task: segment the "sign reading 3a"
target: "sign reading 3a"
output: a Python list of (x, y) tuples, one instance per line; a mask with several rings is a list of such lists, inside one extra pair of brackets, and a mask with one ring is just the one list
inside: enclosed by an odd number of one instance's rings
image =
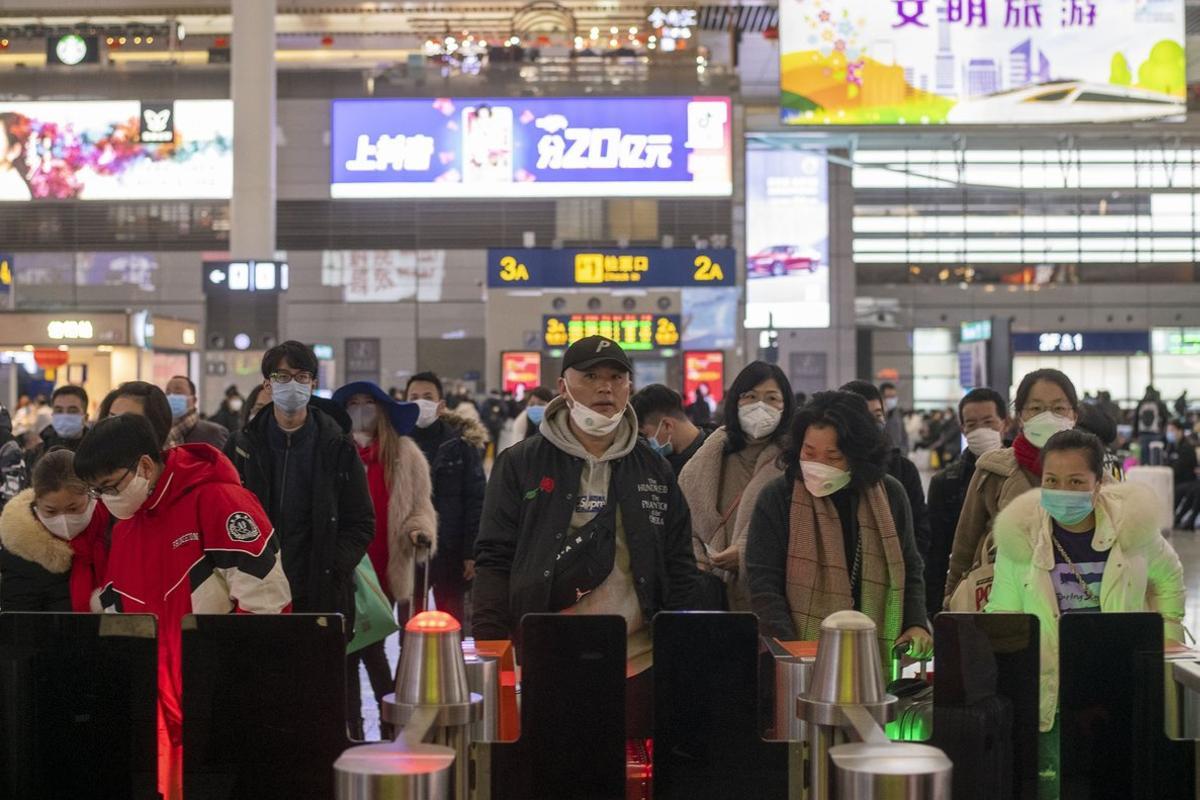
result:
[(488, 252), (488, 288), (511, 288), (515, 287), (548, 288), (597, 287), (601, 286), (651, 288), (735, 286), (736, 253), (731, 249), (644, 248), (640, 249), (565, 249), (532, 248), (515, 250), (493, 249)]

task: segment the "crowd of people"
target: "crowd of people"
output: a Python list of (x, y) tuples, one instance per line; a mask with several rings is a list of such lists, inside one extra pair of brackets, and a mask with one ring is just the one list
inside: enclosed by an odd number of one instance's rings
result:
[[(1196, 484), (1195, 417), (1173, 417), (1153, 397), (1134, 410), (1131, 422), (1110, 418), (1101, 397), (1082, 402), (1067, 375), (1047, 368), (1022, 376), (1012, 407), (994, 388), (974, 389), (953, 410), (916, 420), (899, 407), (897, 386), (858, 381), (808, 397), (796, 394), (779, 366), (754, 361), (734, 378), (720, 406), (701, 393), (688, 401), (666, 385), (635, 386), (634, 365), (616, 342), (593, 335), (566, 350), (555, 386), (531, 388), (520, 400), (494, 392), (480, 405), (430, 372), (415, 373), (401, 389), (357, 381), (317, 397), (318, 362), (310, 346), (285, 341), (262, 358), (262, 383), (244, 398), (232, 387), (211, 419), (201, 419), (191, 380), (124, 383), (104, 398), (93, 424), (84, 388), (60, 385), (49, 400), (48, 416), (24, 403), (11, 422), (37, 437), (14, 446), (19, 460), (0, 520), (0, 610), (143, 612), (160, 619), (160, 787), (173, 797), (179, 781), (179, 620), (186, 613), (339, 613), (346, 619), (348, 716), (355, 736), (363, 736), (357, 671), (364, 666), (377, 702), (394, 686), (383, 637), (368, 637), (355, 599), (365, 591), (384, 597), (386, 619), (405, 618), (428, 602), (414, 593), (416, 569), (427, 569), (434, 602), (482, 640), (519, 638), (521, 617), (533, 612), (618, 615), (627, 621), (627, 722), (631, 736), (649, 735), (653, 668), (650, 622), (659, 610), (752, 610), (766, 636), (813, 641), (828, 614), (854, 608), (873, 619), (884, 660), (899, 647), (918, 660), (933, 653), (932, 617), (943, 610), (1024, 611), (1041, 620), (1043, 777), (1053, 797), (1057, 722), (1057, 621), (1063, 613), (1154, 609), (1163, 615), (1168, 640), (1182, 638), (1183, 584), (1179, 559), (1151, 521), (1157, 497), (1143, 484), (1122, 481), (1121, 431), (1140, 454), (1179, 468), (1177, 483)], [(940, 467), (925, 493), (909, 444), (939, 452)]]

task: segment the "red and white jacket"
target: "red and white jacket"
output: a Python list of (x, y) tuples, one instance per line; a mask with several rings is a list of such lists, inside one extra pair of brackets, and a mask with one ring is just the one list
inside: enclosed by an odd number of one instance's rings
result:
[(160, 709), (174, 745), (180, 744), (181, 620), (186, 614), (263, 613), (289, 613), (292, 598), (279, 553), (280, 547), (270, 521), (255, 496), (243, 488), (231, 462), (209, 444), (179, 445), (164, 453), (165, 467), (149, 497), (133, 518), (118, 522), (114, 528), (105, 581), (98, 598), (103, 611), (154, 615), (158, 616)]

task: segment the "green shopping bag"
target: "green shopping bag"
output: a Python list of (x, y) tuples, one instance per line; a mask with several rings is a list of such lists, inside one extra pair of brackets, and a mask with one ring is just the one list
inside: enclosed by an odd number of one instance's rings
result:
[(352, 653), (384, 639), (398, 630), (391, 604), (381, 587), (369, 557), (365, 556), (355, 569), (355, 600), (356, 612), (353, 638), (347, 647), (347, 653)]

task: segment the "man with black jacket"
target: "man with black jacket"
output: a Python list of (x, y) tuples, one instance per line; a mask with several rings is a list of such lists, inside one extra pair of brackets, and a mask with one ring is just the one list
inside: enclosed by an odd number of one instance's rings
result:
[(931, 479), (928, 497), (930, 532), (930, 547), (925, 563), (926, 608), (930, 618), (942, 610), (945, 586), (955, 534), (967, 492), (974, 474), (978, 458), (986, 453), (1004, 447), (1002, 438), (1008, 419), (1007, 406), (1002, 396), (991, 388), (976, 388), (965, 395), (959, 403), (958, 414), (961, 429), (967, 440), (968, 449), (957, 459)]
[(294, 612), (341, 613), (346, 617), (346, 638), (352, 635), (355, 611), (355, 569), (375, 534), (373, 504), (367, 488), (366, 474), (349, 431), (351, 424), (344, 410), (332, 402), (312, 397), (319, 363), (310, 346), (290, 340), (268, 351), (261, 362), (266, 387), (272, 399), (225, 448), (244, 484), (258, 498), (280, 537), (284, 572), (290, 581)]
[(417, 427), (409, 434), (424, 454), (429, 464), (434, 506), (438, 516), (438, 547), (430, 568), (430, 582), (438, 609), (448, 612), (463, 624), (464, 630), (469, 630), (469, 621), (465, 619), (465, 597), (475, 576), (473, 553), (482, 513), (486, 479), (482, 463), (482, 452), (487, 442), (487, 431), (479, 421), (447, 411), (442, 382), (433, 372), (413, 374), (406, 387), (406, 398), (420, 408)]
[[(916, 466), (901, 450), (896, 442), (890, 442), (892, 446), (886, 466), (889, 475), (901, 483), (909, 500), (913, 519), (914, 538), (923, 561), (928, 561), (930, 542), (930, 526), (924, 491), (919, 472)], [(882, 395), (874, 385), (866, 381), (856, 380), (843, 385), (840, 390), (857, 394), (865, 399), (869, 410), (875, 418), (881, 430), (886, 432), (887, 418)]]
[(699, 575), (693, 555), (690, 513), (669, 464), (638, 437), (637, 418), (629, 404), (632, 370), (630, 361), (617, 343), (599, 335), (578, 341), (565, 352), (558, 396), (548, 406), (538, 434), (500, 453), (486, 495), (483, 526), (475, 550), (474, 634), (478, 640), (515, 638), (522, 617), (527, 613), (616, 614), (627, 620), (627, 674), (633, 676), (626, 691), (629, 730), (644, 731), (652, 656), (650, 623), (657, 611), (697, 608)]

